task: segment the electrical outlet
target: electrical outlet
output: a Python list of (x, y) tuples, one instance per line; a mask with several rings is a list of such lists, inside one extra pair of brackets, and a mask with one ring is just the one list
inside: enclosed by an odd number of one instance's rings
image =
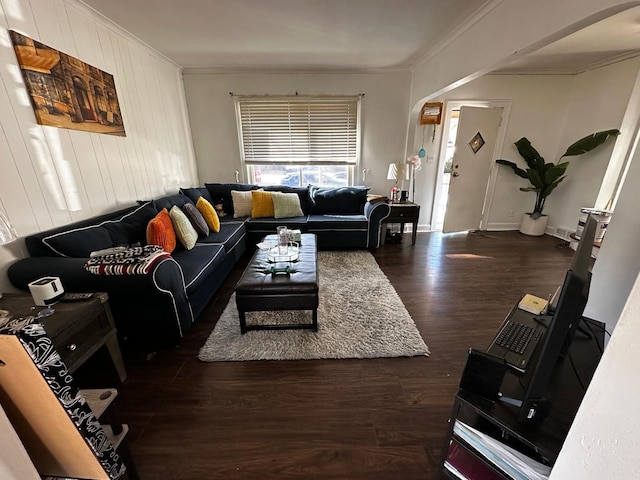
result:
[(515, 209), (510, 209), (509, 212), (509, 217), (514, 217), (515, 215)]
[(428, 164), (432, 164), (434, 162), (435, 158), (435, 156), (433, 155), (427, 155), (427, 162)]

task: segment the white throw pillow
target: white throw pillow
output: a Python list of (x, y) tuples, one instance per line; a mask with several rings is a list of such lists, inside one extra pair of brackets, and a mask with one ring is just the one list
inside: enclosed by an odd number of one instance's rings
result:
[(185, 249), (189, 250), (193, 248), (198, 238), (198, 234), (188, 218), (180, 208), (174, 205), (169, 212), (170, 217), (175, 231), (176, 236)]
[(251, 191), (238, 191), (232, 190), (231, 193), (233, 204), (234, 214), (234, 218), (244, 217), (247, 216), (251, 216), (252, 210), (252, 195)]

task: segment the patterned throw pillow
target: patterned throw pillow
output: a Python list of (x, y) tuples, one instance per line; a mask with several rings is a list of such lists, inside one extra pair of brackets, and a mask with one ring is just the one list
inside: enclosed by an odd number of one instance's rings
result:
[(274, 217), (274, 206), (272, 198), (272, 192), (269, 192), (261, 190), (251, 190), (252, 203), (251, 218)]
[(190, 203), (186, 203), (182, 208), (183, 211), (190, 221), (192, 225), (198, 234), (205, 237), (209, 235), (209, 228), (203, 216), (196, 206)]
[(196, 208), (199, 210), (211, 231), (216, 232), (216, 233), (220, 231), (220, 221), (216, 211), (212, 204), (208, 200), (201, 196), (196, 203)]
[(169, 212), (169, 213), (177, 238), (184, 247), (185, 249), (189, 250), (194, 247), (198, 237), (198, 234), (187, 217), (180, 208), (174, 205)]
[(274, 209), (274, 215), (275, 219), (303, 216), (299, 196), (295, 193), (289, 193), (273, 192), (273, 197), (272, 197)]
[(168, 210), (164, 207), (148, 224), (146, 230), (146, 240), (148, 245), (160, 245), (166, 253), (171, 253), (175, 250), (176, 244), (176, 236)]
[(250, 216), (252, 211), (252, 191), (238, 191), (232, 190), (231, 193), (233, 204), (234, 218)]

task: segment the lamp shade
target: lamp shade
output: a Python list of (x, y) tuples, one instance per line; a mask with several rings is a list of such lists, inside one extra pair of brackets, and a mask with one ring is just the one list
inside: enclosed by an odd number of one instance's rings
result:
[(405, 163), (391, 163), (388, 168), (387, 179), (390, 180), (409, 180), (409, 173), (410, 175), (409, 165)]
[(15, 230), (6, 217), (0, 209), (0, 245), (3, 245), (9, 243), (17, 238), (17, 234)]

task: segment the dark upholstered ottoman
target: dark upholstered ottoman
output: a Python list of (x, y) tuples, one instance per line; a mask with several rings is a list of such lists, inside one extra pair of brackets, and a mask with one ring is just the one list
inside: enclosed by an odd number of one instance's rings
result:
[[(291, 263), (291, 273), (271, 273), (272, 264), (267, 260), (267, 251), (257, 250), (245, 270), (235, 288), (237, 309), (239, 313), (241, 332), (243, 334), (250, 330), (299, 329), (311, 329), (317, 332), (317, 310), (319, 302), (318, 291), (319, 293), (317, 262), (317, 246), (315, 234), (302, 234), (298, 260)], [(277, 311), (280, 310), (312, 310), (312, 323), (304, 324), (271, 324), (247, 325), (245, 313), (251, 311)], [(277, 242), (276, 235), (268, 235), (264, 240)]]

